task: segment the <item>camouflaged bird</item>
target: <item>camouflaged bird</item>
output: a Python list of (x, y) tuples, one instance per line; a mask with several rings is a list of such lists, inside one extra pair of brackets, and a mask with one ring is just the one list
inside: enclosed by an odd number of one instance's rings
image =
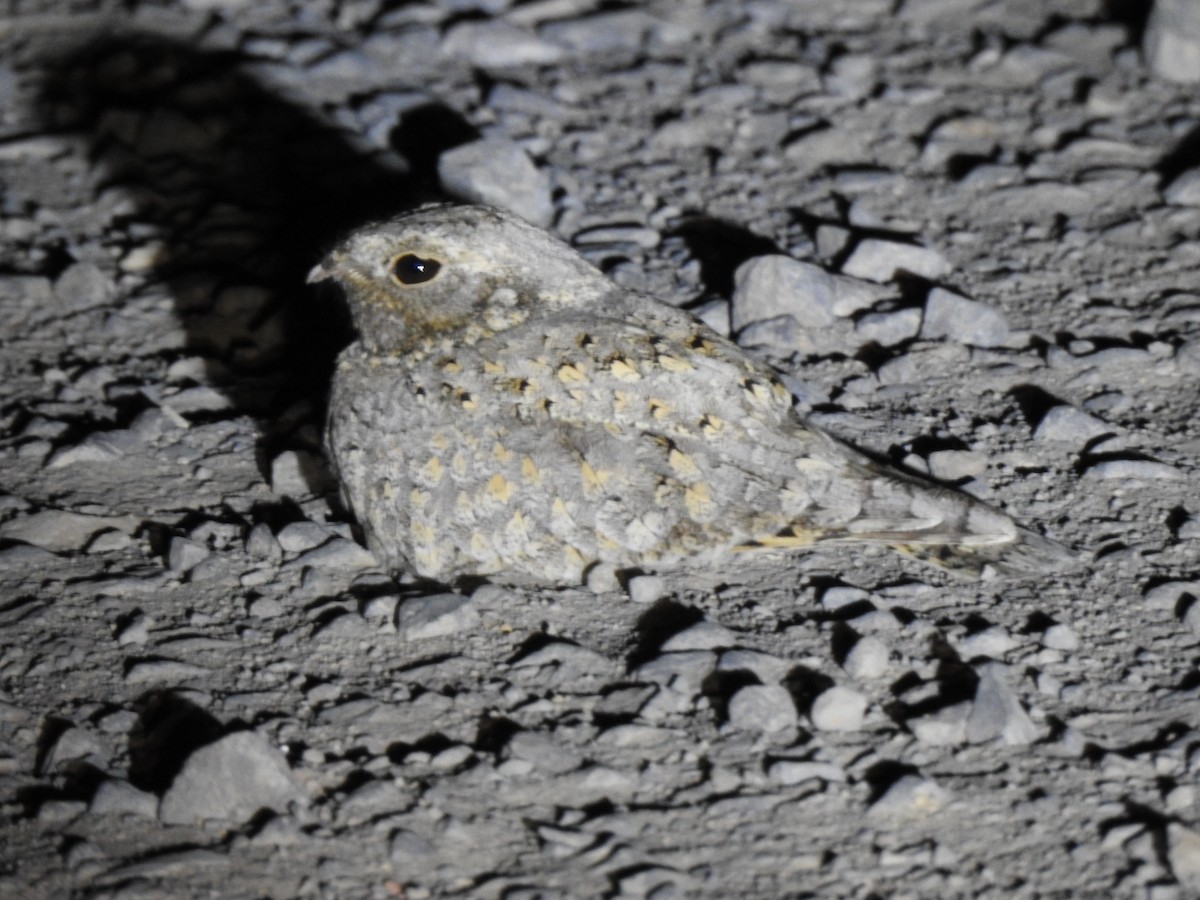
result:
[(343, 286), (360, 337), (339, 358), (328, 412), (327, 445), (345, 498), (375, 554), (389, 568), (447, 582), (474, 575), (512, 583), (578, 585), (594, 565), (646, 571), (717, 567), (754, 552), (799, 550), (828, 541), (875, 541), (950, 569), (1022, 573), (1048, 570), (1070, 558), (1064, 547), (1018, 527), (1006, 514), (961, 493), (886, 469), (798, 418), (788, 391), (771, 369), (681, 310), (616, 285), (565, 244), (511, 215), (485, 206), (441, 206), (420, 209), (356, 231), (311, 272), (310, 282), (333, 278)]

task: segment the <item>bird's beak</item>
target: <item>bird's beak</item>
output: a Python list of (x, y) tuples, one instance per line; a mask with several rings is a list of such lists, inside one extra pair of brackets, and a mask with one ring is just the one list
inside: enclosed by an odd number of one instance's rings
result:
[(305, 281), (309, 284), (317, 283), (335, 277), (336, 269), (332, 257), (328, 257), (310, 270)]

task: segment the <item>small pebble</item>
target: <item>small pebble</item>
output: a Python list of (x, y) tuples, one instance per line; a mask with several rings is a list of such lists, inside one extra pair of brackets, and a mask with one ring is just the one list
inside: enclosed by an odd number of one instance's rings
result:
[(421, 597), (415, 597), (405, 600), (399, 607), (396, 626), (398, 635), (404, 640), (421, 640), (453, 634), (473, 627), (479, 621), (479, 614), (469, 597), (454, 593), (445, 593)]
[(627, 586), (628, 595), (633, 602), (641, 604), (651, 604), (662, 598), (666, 592), (666, 585), (664, 579), (658, 576), (650, 575), (638, 575), (629, 579)]
[(934, 781), (916, 774), (909, 774), (903, 776), (896, 781), (877, 799), (871, 805), (868, 811), (872, 816), (889, 817), (908, 817), (921, 816), (936, 812), (945, 806), (950, 798), (949, 793)]
[(950, 264), (939, 252), (924, 247), (873, 238), (868, 238), (859, 242), (842, 268), (845, 275), (881, 283), (892, 281), (899, 273), (908, 273), (931, 281), (939, 279), (950, 271)]
[(780, 685), (750, 685), (740, 689), (730, 698), (728, 708), (729, 723), (734, 728), (751, 732), (776, 733), (795, 728), (799, 722), (795, 705), (789, 692)]
[(1078, 649), (1080, 643), (1078, 635), (1067, 625), (1059, 623), (1050, 626), (1042, 634), (1042, 644), (1048, 648), (1068, 652)]
[(889, 667), (889, 650), (886, 644), (877, 637), (869, 635), (859, 638), (851, 648), (842, 663), (843, 669), (852, 677), (864, 679), (875, 679), (887, 674)]
[(946, 337), (962, 343), (980, 347), (997, 347), (1006, 345), (1009, 335), (1009, 328), (1002, 314), (981, 303), (936, 286), (930, 292), (926, 300), (925, 311), (920, 336), (928, 341)]
[(541, 227), (548, 227), (553, 218), (554, 210), (548, 177), (536, 167), (526, 152), (514, 142), (501, 138), (488, 138), (453, 148), (443, 153), (438, 160), (438, 176), (446, 192), (466, 202), (487, 204), (503, 208)]
[(868, 704), (867, 698), (855, 690), (842, 686), (834, 686), (821, 693), (813, 702), (809, 715), (813, 725), (820, 731), (852, 731), (862, 729)]

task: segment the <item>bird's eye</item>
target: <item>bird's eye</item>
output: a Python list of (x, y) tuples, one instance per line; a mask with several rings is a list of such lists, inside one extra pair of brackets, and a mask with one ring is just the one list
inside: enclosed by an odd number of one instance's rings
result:
[(434, 259), (424, 258), (411, 254), (404, 254), (395, 258), (391, 263), (391, 275), (398, 282), (405, 285), (415, 285), (430, 281), (435, 278), (442, 265)]

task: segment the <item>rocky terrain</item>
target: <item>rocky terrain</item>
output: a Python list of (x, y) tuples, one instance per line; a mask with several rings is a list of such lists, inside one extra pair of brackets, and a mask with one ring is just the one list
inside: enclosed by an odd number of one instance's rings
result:
[[(1200, 105), (1180, 3), (1147, 24), (1144, 4), (1087, 0), (678, 0), (636, 4), (578, 0), (43, 2), (6, 3), (0, 37), (0, 895), (16, 897), (487, 897), (1187, 898), (1200, 892), (1200, 167)], [(448, 197), (504, 204), (568, 240), (618, 282), (688, 308), (780, 367), (800, 409), (827, 430), (896, 465), (962, 487), (1082, 553), (1068, 571), (967, 583), (870, 547), (826, 549), (694, 577), (607, 579), (556, 592), (390, 579), (361, 545), (322, 464), (321, 435), (331, 361), (351, 335), (335, 294), (306, 287), (303, 274), (347, 228), (425, 200)]]

